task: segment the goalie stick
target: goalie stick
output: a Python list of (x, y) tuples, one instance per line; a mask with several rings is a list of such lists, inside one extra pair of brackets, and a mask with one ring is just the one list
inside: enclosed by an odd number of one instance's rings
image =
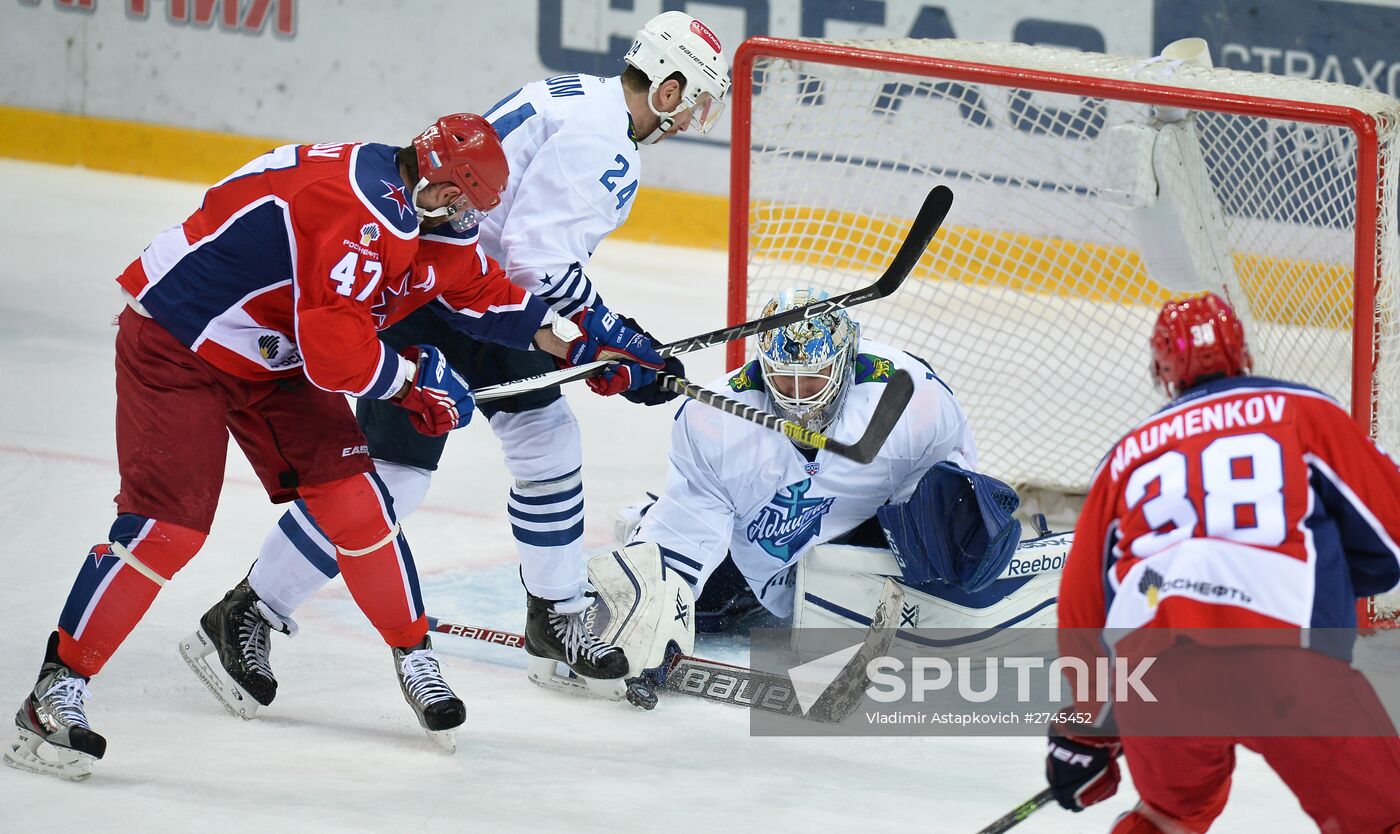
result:
[(824, 434), (778, 416), (701, 387), (681, 377), (662, 372), (657, 375), (662, 388), (690, 397), (703, 404), (785, 435), (792, 440), (815, 449), (824, 449), (862, 464), (868, 464), (874, 459), (903, 413), (913, 394), (914, 384), (907, 371), (897, 370), (891, 376), (876, 406), (870, 422), (861, 437), (853, 444), (842, 443)]
[[(664, 357), (675, 356), (747, 337), (832, 311), (887, 297), (899, 288), (927, 249), (945, 219), (953, 201), (953, 192), (941, 184), (929, 192), (891, 263), (877, 280), (868, 286), (827, 299), (739, 324), (658, 346), (657, 351)], [(545, 373), (505, 383), (483, 387), (473, 391), (476, 402), (483, 403), (594, 376), (612, 362), (597, 361), (587, 364)]]
[[(675, 652), (668, 653), (664, 671), (649, 670), (637, 680), (647, 686), (728, 704), (833, 723), (841, 722), (859, 704), (869, 683), (865, 668), (869, 661), (887, 651), (896, 631), (896, 620), (902, 608), (903, 590), (892, 579), (887, 581), (860, 648), (812, 705), (803, 711), (791, 678), (784, 676)], [(429, 616), (429, 629), (434, 632), (484, 641), (514, 648), (524, 648), (524, 636), (517, 633), (478, 626), (457, 624)]]

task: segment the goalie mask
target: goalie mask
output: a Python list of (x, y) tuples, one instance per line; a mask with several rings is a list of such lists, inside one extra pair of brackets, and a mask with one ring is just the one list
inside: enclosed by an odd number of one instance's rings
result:
[[(823, 313), (763, 334), (759, 338), (759, 359), (769, 402), (780, 415), (811, 430), (821, 431), (835, 419), (853, 378), (859, 339), (859, 327), (843, 309)], [(785, 290), (765, 306), (761, 315), (767, 316), (829, 298), (827, 292), (810, 289)]]

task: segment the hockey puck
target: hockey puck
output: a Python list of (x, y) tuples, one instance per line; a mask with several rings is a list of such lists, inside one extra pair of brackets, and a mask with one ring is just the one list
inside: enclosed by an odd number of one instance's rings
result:
[(644, 710), (652, 710), (657, 706), (658, 698), (654, 690), (638, 680), (632, 680), (627, 685), (625, 695), (626, 700), (635, 707)]

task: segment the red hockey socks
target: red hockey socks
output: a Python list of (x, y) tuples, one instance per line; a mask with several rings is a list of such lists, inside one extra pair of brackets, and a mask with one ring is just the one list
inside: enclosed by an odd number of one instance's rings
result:
[(337, 562), (353, 598), (389, 646), (402, 648), (413, 646), (421, 642), (427, 630), (416, 569), (406, 541), (399, 532), (389, 492), (377, 475), (368, 473), (316, 486), (302, 487), (299, 491), (318, 527), (337, 548)]
[(120, 514), (109, 533), (109, 542), (94, 546), (82, 564), (59, 619), (59, 657), (74, 672), (87, 678), (97, 674), (142, 618), (162, 586), (198, 552), (207, 534), (135, 514)]

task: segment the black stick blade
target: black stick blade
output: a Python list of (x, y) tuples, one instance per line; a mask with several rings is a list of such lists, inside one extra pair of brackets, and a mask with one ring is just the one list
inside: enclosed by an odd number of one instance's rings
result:
[(902, 416), (913, 395), (914, 383), (909, 373), (902, 369), (893, 374), (876, 406), (874, 414), (863, 435), (856, 443), (849, 445), (829, 439), (824, 446), (827, 450), (866, 465), (874, 460), (891, 432)]

